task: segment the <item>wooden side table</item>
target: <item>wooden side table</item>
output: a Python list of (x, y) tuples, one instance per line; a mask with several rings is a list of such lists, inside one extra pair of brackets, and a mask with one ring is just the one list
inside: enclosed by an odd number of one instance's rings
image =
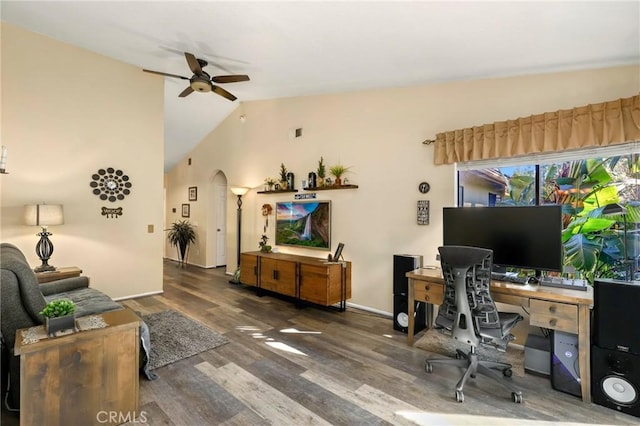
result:
[[(20, 425), (98, 425), (111, 424), (109, 413), (118, 413), (115, 419), (119, 424), (125, 416), (130, 420), (139, 417), (139, 353), (140, 343), (139, 334), (140, 318), (128, 308), (99, 315), (106, 323), (106, 327), (81, 331), (54, 338), (44, 338), (32, 343), (24, 343), (22, 330), (17, 330), (14, 350), (21, 360), (20, 381)], [(40, 334), (46, 334), (43, 326)]]
[(79, 268), (74, 266), (72, 267), (64, 267), (58, 268), (54, 271), (50, 271), (42, 272), (35, 273), (37, 279), (40, 284), (44, 283), (58, 280), (66, 278), (77, 277), (81, 275), (82, 271), (83, 270)]

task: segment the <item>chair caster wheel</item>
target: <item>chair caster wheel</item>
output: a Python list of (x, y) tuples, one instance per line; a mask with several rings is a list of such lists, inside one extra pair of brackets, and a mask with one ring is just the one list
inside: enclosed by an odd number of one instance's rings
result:
[(523, 402), (523, 398), (521, 393), (512, 392), (512, 399), (514, 403), (519, 403), (519, 404)]
[(474, 379), (476, 378), (476, 374), (471, 374), (470, 377)]
[(504, 376), (507, 377), (512, 377), (513, 372), (511, 368), (507, 368), (502, 371)]
[(433, 369), (433, 367), (428, 361), (426, 362), (425, 363), (425, 371), (428, 373), (432, 373)]
[(455, 396), (456, 397), (456, 401), (460, 403), (464, 402), (464, 395), (462, 391), (456, 391)]

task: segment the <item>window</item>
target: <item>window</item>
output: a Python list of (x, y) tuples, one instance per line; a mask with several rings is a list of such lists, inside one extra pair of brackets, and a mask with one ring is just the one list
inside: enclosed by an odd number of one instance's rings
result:
[(565, 273), (592, 280), (597, 277), (615, 278), (630, 280), (638, 276), (638, 257), (640, 253), (640, 241), (638, 224), (640, 220), (640, 152), (637, 143), (613, 147), (564, 153), (557, 155), (542, 155), (532, 158), (494, 161), (492, 166), (488, 161), (458, 164), (458, 188), (465, 188), (464, 192), (458, 194), (459, 206), (494, 206), (558, 204), (563, 206), (563, 238)]

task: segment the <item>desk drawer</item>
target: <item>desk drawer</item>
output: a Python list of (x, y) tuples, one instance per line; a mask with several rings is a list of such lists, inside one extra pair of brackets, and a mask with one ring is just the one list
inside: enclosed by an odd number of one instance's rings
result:
[(531, 325), (554, 329), (571, 333), (577, 334), (578, 330), (578, 310), (576, 305), (545, 301), (534, 299), (530, 299), (530, 321)]
[(414, 296), (416, 301), (421, 301), (433, 304), (439, 305), (443, 303), (444, 299), (444, 285), (437, 283), (433, 283), (422, 281), (415, 281), (414, 288), (415, 294)]

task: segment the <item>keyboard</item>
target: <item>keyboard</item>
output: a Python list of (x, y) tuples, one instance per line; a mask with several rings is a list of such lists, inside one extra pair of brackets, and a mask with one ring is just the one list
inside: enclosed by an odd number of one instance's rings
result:
[(520, 277), (515, 275), (492, 272), (491, 276), (492, 280), (509, 282), (517, 284), (523, 284), (521, 285), (527, 284), (528, 280), (528, 277)]
[(547, 276), (545, 277), (541, 277), (539, 280), (540, 285), (545, 286), (552, 287), (563, 288), (586, 291), (587, 287), (585, 280), (579, 279), (570, 279), (559, 277), (551, 277)]

